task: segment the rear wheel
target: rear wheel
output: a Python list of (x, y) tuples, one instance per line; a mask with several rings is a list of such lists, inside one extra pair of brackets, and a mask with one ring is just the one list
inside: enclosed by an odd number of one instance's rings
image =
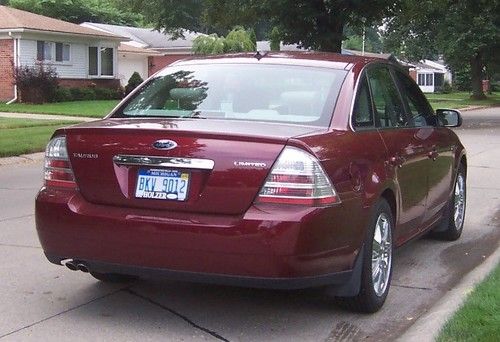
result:
[(103, 282), (110, 283), (127, 283), (136, 280), (137, 278), (133, 276), (118, 274), (112, 273), (108, 273), (90, 272), (91, 275), (98, 280)]
[(445, 214), (442, 221), (433, 233), (434, 236), (446, 240), (452, 241), (456, 240), (461, 236), (465, 219), (466, 199), (466, 176), (464, 167), (461, 166), (458, 171), (452, 195)]
[(376, 205), (374, 214), (370, 222), (363, 257), (360, 292), (354, 297), (347, 297), (339, 298), (339, 302), (342, 306), (355, 311), (370, 313), (378, 311), (383, 305), (388, 294), (392, 275), (393, 235), (394, 218), (390, 206), (383, 198)]

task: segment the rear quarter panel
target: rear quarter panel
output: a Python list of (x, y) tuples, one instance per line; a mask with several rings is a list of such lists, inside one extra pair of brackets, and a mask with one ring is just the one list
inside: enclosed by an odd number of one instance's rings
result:
[(301, 138), (300, 141), (292, 140), (290, 144), (296, 144), (307, 149), (319, 159), (337, 191), (342, 202), (332, 208), (331, 215), (325, 222), (323, 226), (316, 227), (325, 238), (336, 244), (340, 241), (355, 248), (360, 248), (364, 240), (367, 225), (371, 215), (371, 209), (385, 188), (394, 186), (388, 178), (384, 162), (386, 158), (386, 149), (377, 130), (357, 132), (335, 130), (325, 134)]

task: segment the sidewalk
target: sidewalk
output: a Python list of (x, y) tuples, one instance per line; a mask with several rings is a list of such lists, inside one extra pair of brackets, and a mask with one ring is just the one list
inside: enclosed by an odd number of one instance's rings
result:
[(34, 119), (43, 120), (74, 121), (79, 121), (86, 122), (90, 121), (99, 120), (98, 118), (94, 118), (74, 116), (53, 115), (45, 114), (18, 113), (14, 113), (0, 112), (0, 117), (11, 118), (17, 118)]
[(422, 316), (401, 336), (396, 340), (399, 342), (431, 342), (435, 341), (444, 325), (460, 308), (465, 302), (469, 295), (479, 283), (481, 283), (494, 269), (500, 262), (500, 245), (493, 254), (488, 257), (485, 261), (477, 266), (468, 274), (455, 286)]

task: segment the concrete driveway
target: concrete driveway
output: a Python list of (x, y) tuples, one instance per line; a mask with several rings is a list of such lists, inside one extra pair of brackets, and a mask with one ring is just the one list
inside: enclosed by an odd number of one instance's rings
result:
[(124, 286), (100, 284), (88, 275), (50, 264), (44, 257), (36, 236), (33, 211), (35, 195), (42, 182), (41, 163), (0, 167), (0, 341), (86, 341), (90, 340), (113, 341), (189, 341), (212, 340), (247, 341), (281, 341), (393, 340), (403, 332), (467, 273), (495, 250), (500, 240), (500, 108), (466, 112), (464, 127), (457, 131), (468, 150), (469, 172), (467, 215), (463, 236), (460, 240), (452, 243), (423, 238), (413, 242), (396, 252), (393, 284), (386, 304), (380, 312), (372, 315), (353, 314), (340, 309), (320, 291), (275, 291), (235, 288), (176, 282), (143, 280)]

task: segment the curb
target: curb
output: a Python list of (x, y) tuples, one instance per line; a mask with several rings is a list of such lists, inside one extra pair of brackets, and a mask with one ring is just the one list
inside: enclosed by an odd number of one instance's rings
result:
[(497, 247), (496, 251), (492, 254), (483, 262), (465, 276), (454, 288), (449, 291), (432, 307), (424, 314), (403, 334), (396, 340), (402, 342), (416, 342), (435, 341), (444, 325), (463, 304), (468, 296), (479, 283), (485, 279), (500, 262), (500, 247)]
[(0, 167), (5, 166), (10, 166), (20, 164), (25, 164), (43, 161), (45, 156), (45, 152), (37, 152), (39, 153), (25, 154), (23, 155), (10, 157), (0, 158)]
[(471, 106), (465, 107), (461, 109), (457, 109), (461, 112), (464, 112), (477, 110), (484, 109), (495, 108), (499, 108), (500, 110), (500, 106), (496, 105), (491, 105), (493, 106)]
[(0, 112), (0, 117), (9, 118), (22, 118), (26, 119), (45, 120), (69, 121), (76, 121), (85, 122), (99, 120), (101, 119), (99, 118), (82, 117), (76, 116), (68, 116), (62, 115), (44, 114), (22, 113), (4, 112)]

